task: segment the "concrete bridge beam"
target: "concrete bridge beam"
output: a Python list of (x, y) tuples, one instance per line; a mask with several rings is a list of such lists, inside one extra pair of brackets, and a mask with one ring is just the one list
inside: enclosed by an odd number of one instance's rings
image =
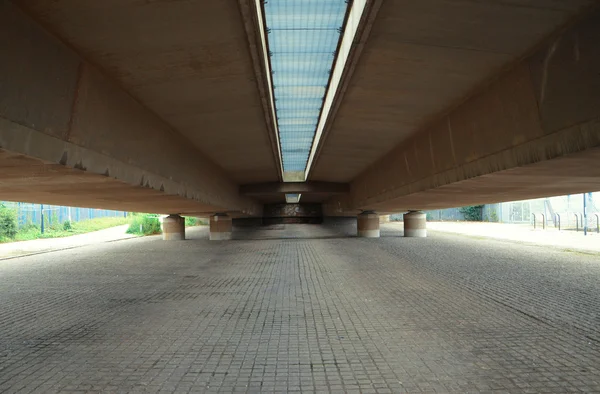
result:
[(548, 43), (483, 86), (477, 92), (424, 127), (392, 150), (352, 181), (350, 196), (334, 196), (325, 206), (325, 213), (341, 215), (369, 209), (381, 212), (401, 212), (410, 209), (436, 209), (592, 191), (600, 189), (600, 107), (600, 48), (597, 43), (600, 32), (600, 10), (596, 10), (573, 25), (556, 34)]
[[(31, 19), (10, 1), (1, 1), (0, 6), (0, 23), (3, 39), (0, 46), (0, 74), (0, 154), (14, 159), (0, 164), (8, 169), (0, 174), (0, 182), (9, 181), (0, 191), (0, 199), (13, 199), (112, 209), (116, 208), (159, 213), (236, 211), (248, 215), (259, 215), (262, 208), (251, 199), (239, 195), (238, 186), (230, 180), (223, 170), (201, 154), (180, 134), (122, 88), (103, 71), (94, 66)], [(33, 171), (37, 177), (22, 176)]]

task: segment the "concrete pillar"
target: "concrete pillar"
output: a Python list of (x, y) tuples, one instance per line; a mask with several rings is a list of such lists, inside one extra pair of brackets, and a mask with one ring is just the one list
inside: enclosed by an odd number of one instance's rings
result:
[(218, 213), (210, 217), (209, 240), (230, 240), (232, 235), (232, 218), (226, 214)]
[(365, 211), (357, 216), (357, 228), (359, 237), (376, 238), (380, 237), (379, 215), (372, 211)]
[(410, 211), (403, 215), (404, 227), (404, 237), (427, 237), (426, 222), (426, 213), (419, 211)]
[(185, 222), (184, 218), (177, 214), (171, 214), (163, 219), (162, 228), (163, 226), (163, 240), (169, 240), (167, 241), (176, 240), (185, 240)]

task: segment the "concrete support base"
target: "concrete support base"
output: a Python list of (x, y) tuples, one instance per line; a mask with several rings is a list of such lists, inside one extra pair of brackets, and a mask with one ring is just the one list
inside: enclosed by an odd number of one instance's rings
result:
[(365, 211), (357, 216), (357, 232), (359, 237), (374, 238), (379, 238), (380, 234), (379, 215), (374, 212), (370, 211)]
[(426, 222), (426, 213), (419, 211), (411, 211), (403, 215), (404, 227), (404, 237), (427, 237)]
[(185, 222), (184, 218), (179, 215), (175, 214), (171, 214), (163, 219), (163, 225), (162, 223), (163, 231), (163, 240), (169, 240), (167, 241), (178, 240), (185, 240)]
[(210, 217), (209, 239), (217, 241), (220, 240), (230, 240), (232, 236), (232, 218), (225, 214), (217, 214)]

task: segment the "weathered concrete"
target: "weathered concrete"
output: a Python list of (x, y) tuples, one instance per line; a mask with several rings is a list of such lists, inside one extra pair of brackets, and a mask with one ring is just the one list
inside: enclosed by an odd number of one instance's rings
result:
[(490, 85), (448, 114), (399, 145), (352, 182), (350, 196), (332, 198), (326, 209), (327, 214), (343, 214), (356, 209), (375, 209), (381, 212), (395, 212), (413, 209), (432, 209), (600, 190), (600, 90), (600, 77), (596, 71), (600, 66), (600, 51), (596, 44), (600, 31), (600, 11), (592, 14), (558, 36), (554, 40), (508, 71)]
[(426, 215), (424, 212), (416, 211), (411, 211), (403, 215), (404, 231), (404, 237), (415, 237), (422, 238), (427, 237), (426, 220)]
[(179, 215), (175, 214), (171, 214), (163, 219), (162, 228), (163, 234), (163, 240), (172, 241), (185, 240), (185, 219)]
[(380, 228), (379, 215), (372, 211), (366, 211), (361, 213), (357, 217), (357, 233), (358, 237), (371, 238), (380, 238)]
[(322, 182), (276, 182), (272, 183), (265, 183), (241, 185), (240, 188), (240, 194), (250, 196), (268, 194), (275, 194), (298, 193), (303, 194), (307, 193), (330, 194), (339, 194), (348, 193), (350, 190), (350, 185), (346, 183)]
[(232, 237), (232, 219), (229, 215), (218, 213), (218, 214), (211, 216), (209, 226), (210, 226), (209, 235), (209, 239), (217, 241), (224, 240), (230, 240)]
[[(7, 165), (17, 172), (19, 166), (38, 160), (47, 178), (56, 178), (54, 188), (48, 191), (54, 201), (72, 205), (70, 197), (80, 205), (110, 208), (96, 193), (107, 183), (123, 190), (123, 194), (113, 194), (111, 200), (132, 204), (134, 210), (169, 213), (169, 206), (163, 206), (157, 195), (167, 195), (183, 207), (170, 212), (202, 213), (227, 210), (244, 214), (260, 214), (260, 207), (251, 200), (239, 196), (237, 185), (230, 180), (224, 171), (204, 157), (170, 126), (132, 97), (116, 83), (68, 47), (50, 35), (8, 1), (1, 1), (0, 6), (0, 23), (3, 40), (0, 45), (0, 57), (11, 61), (0, 61), (0, 147), (12, 157), (23, 157), (23, 162), (15, 161)], [(9, 188), (0, 188), (0, 199), (13, 199), (10, 188), (16, 180), (19, 184), (18, 200), (36, 202), (50, 202), (33, 179), (20, 177), (9, 182)], [(66, 172), (85, 177), (88, 188), (65, 183), (60, 178)], [(147, 197), (130, 200), (127, 193), (139, 194)]]
[[(487, 84), (528, 54), (553, 33), (599, 2), (595, 0), (472, 1), (424, 0), (396, 0), (392, 1), (372, 1), (381, 4), (371, 26), (359, 40), (365, 45), (357, 61), (338, 109), (326, 129), (325, 138), (309, 178), (316, 181), (351, 182), (399, 144), (414, 145), (408, 140), (414, 135), (435, 127), (435, 123), (470, 97), (484, 90)], [(443, 146), (447, 138), (439, 139), (432, 135), (433, 144)], [(422, 154), (427, 155), (429, 151), (428, 142)], [(574, 42), (566, 39), (563, 45)]]
[[(327, 203), (324, 210), (327, 215), (355, 216), (361, 210), (375, 210), (381, 214), (417, 209), (429, 209), (600, 190), (600, 75), (600, 53), (596, 42), (600, 32), (600, 11), (595, 0), (543, 0), (500, 2), (454, 2), (443, 0), (369, 1), (321, 143), (308, 184), (281, 185), (280, 160), (274, 129), (272, 97), (265, 75), (267, 58), (263, 52), (254, 1), (242, 0), (236, 2), (107, 0), (102, 2), (7, 0), (0, 2), (0, 57), (10, 60), (0, 62), (0, 162), (0, 199), (203, 216), (225, 211), (233, 217), (261, 216), (263, 204), (283, 202), (285, 192), (300, 192), (304, 203)], [(287, 180), (303, 178), (299, 172)]]
[(279, 164), (264, 114), (255, 70), (243, 17), (238, 1), (215, 2), (199, 0), (176, 2), (124, 0), (104, 0), (100, 3), (83, 1), (60, 0), (51, 3), (34, 0), (15, 0), (17, 4), (89, 61), (103, 70), (142, 104), (156, 114), (204, 156), (224, 170), (228, 177), (237, 183), (267, 182), (278, 180)]

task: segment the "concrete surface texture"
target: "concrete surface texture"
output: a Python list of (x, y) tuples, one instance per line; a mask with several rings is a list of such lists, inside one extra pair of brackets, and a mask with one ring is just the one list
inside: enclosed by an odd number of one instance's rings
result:
[[(3, 88), (0, 97), (0, 148), (15, 160), (3, 164), (11, 171), (4, 179), (6, 198), (48, 203), (62, 201), (83, 206), (111, 208), (120, 203), (135, 205), (136, 211), (167, 213), (204, 213), (217, 209), (250, 214), (260, 213), (260, 207), (253, 201), (239, 195), (237, 185), (223, 169), (195, 149), (185, 137), (126, 91), (102, 69), (85, 59), (71, 47), (52, 36), (10, 1), (1, 1), (0, 6), (0, 21), (7, 37), (14, 37), (0, 44), (1, 58), (12, 59), (0, 65), (0, 78)], [(85, 177), (84, 184), (78, 184), (66, 174)], [(98, 21), (99, 10), (91, 10), (91, 16)], [(32, 169), (41, 182), (27, 176)], [(110, 32), (114, 28), (116, 19), (112, 18)], [(123, 43), (123, 39), (113, 41)]]
[[(381, 239), (356, 238), (324, 226), (282, 225), (278, 229), (246, 230), (247, 239), (214, 244), (207, 240), (206, 228), (189, 230), (187, 242), (162, 242), (159, 237), (147, 237), (7, 260), (0, 262), (2, 302), (0, 308), (0, 392), (247, 392), (329, 392), (360, 393), (439, 392), (600, 392), (599, 263), (596, 257), (546, 248), (432, 233), (428, 239), (404, 238), (394, 226), (383, 225)], [(265, 239), (272, 232), (287, 232), (296, 239)]]
[(222, 168), (236, 181), (249, 183), (278, 180), (278, 165), (270, 144), (270, 132), (264, 116), (244, 22), (238, 2), (222, 2), (188, 1), (174, 5), (168, 2), (140, 2), (133, 0), (112, 0), (99, 3), (74, 1), (47, 2), (18, 0), (17, 4), (48, 26), (60, 39), (73, 45), (79, 54), (93, 64), (101, 68), (143, 104), (171, 126), (205, 156)]
[[(256, 189), (252, 185), (275, 184), (283, 180), (266, 59), (261, 42), (262, 28), (254, 1), (216, 2), (193, 0), (182, 2), (115, 0), (96, 2), (72, 1), (5, 0), (0, 2), (0, 24), (4, 39), (0, 44), (0, 68), (0, 199), (209, 217), (220, 211), (236, 217), (261, 216), (264, 203), (284, 203), (283, 187)], [(335, 188), (304, 188), (303, 201), (324, 204), (326, 214), (354, 216), (361, 210), (375, 210), (381, 213), (465, 205), (600, 190), (599, 75), (600, 54), (596, 42), (600, 30), (598, 0), (548, 0), (496, 2), (369, 0), (320, 142), (309, 179)]]
[[(588, 233), (585, 237), (582, 231), (559, 231), (555, 229), (550, 229), (544, 230), (539, 228), (534, 230), (532, 225), (509, 224), (493, 223), (459, 222), (428, 222), (427, 227), (428, 231), (438, 231), (466, 235), (481, 238), (481, 237), (507, 240), (520, 243), (527, 243), (554, 247), (579, 251), (587, 251), (600, 252), (600, 234), (596, 233), (595, 229), (588, 229)], [(397, 228), (402, 228), (402, 223), (390, 223)]]
[[(481, 90), (434, 120), (430, 120), (419, 132), (406, 139), (352, 181), (350, 196), (332, 199), (328, 212), (343, 212), (345, 206), (393, 212), (415, 209), (432, 209), (506, 201), (590, 191), (599, 189), (600, 173), (596, 165), (586, 166), (600, 161), (600, 130), (598, 120), (600, 95), (595, 87), (600, 83), (600, 77), (594, 71), (600, 63), (600, 52), (595, 44), (600, 28), (600, 12), (596, 11), (559, 34), (528, 57), (499, 76)], [(390, 110), (388, 117), (397, 119), (401, 116)]]
[[(422, 162), (431, 162), (429, 142), (423, 147), (419, 144), (415, 147), (408, 139), (417, 133), (427, 140), (429, 134), (445, 127), (446, 120), (435, 122), (475, 93), (487, 90), (490, 79), (495, 79), (534, 48), (546, 37), (596, 1), (584, 0), (550, 0), (495, 2), (457, 2), (441, 0), (375, 1), (375, 15), (370, 28), (364, 32), (364, 47), (354, 65), (354, 69), (310, 179), (348, 182), (353, 180), (394, 147), (402, 143), (412, 169), (413, 153), (417, 149)], [(455, 149), (465, 144), (467, 159), (471, 145), (479, 142), (463, 140), (461, 133), (487, 136), (485, 118), (492, 124), (500, 120), (485, 113), (491, 110), (502, 111), (505, 107), (498, 102), (477, 109), (483, 112), (473, 131), (467, 124), (453, 123)], [(450, 137), (441, 138), (431, 135), (436, 156), (441, 154), (439, 166), (445, 161)], [(514, 113), (499, 116), (509, 121)], [(457, 160), (463, 161), (462, 152), (457, 150)], [(436, 173), (445, 169), (438, 167)]]

